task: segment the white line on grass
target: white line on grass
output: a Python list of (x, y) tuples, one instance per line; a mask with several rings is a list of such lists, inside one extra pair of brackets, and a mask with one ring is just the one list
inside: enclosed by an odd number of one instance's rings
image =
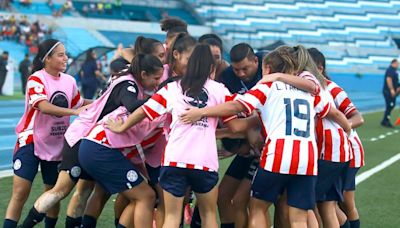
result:
[(381, 171), (394, 163), (399, 160), (400, 160), (400, 153), (398, 153), (398, 154), (383, 162), (373, 168), (366, 171), (362, 173), (356, 177), (356, 185), (357, 185), (364, 181), (373, 175)]
[(382, 134), (376, 137), (372, 137), (372, 138), (367, 141), (370, 141), (372, 142), (380, 140), (392, 135), (399, 133), (399, 130), (394, 130), (392, 131), (387, 132), (384, 134)]
[(9, 177), (13, 175), (13, 169), (10, 169), (6, 170), (0, 171), (0, 179), (2, 178)]

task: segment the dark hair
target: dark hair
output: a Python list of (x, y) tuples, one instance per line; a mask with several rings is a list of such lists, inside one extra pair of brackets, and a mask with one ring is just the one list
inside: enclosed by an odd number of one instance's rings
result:
[(5, 55), (9, 55), (9, 52), (7, 51), (5, 51), (1, 54)]
[(139, 53), (148, 54), (152, 54), (157, 46), (158, 45), (162, 45), (162, 43), (158, 40), (151, 38), (146, 38), (142, 36), (138, 36), (135, 42), (133, 54), (136, 55)]
[(162, 20), (161, 20), (160, 24), (161, 30), (167, 32), (167, 37), (170, 38), (174, 36), (179, 33), (184, 33), (188, 34), (187, 27), (187, 23), (180, 19), (175, 17), (169, 17)]
[(231, 61), (235, 63), (240, 62), (246, 58), (247, 58), (251, 59), (256, 58), (253, 48), (248, 44), (246, 43), (240, 43), (234, 46), (233, 46), (230, 52), (230, 57)]
[(130, 64), (129, 61), (125, 60), (123, 57), (119, 57), (111, 61), (109, 66), (110, 68), (110, 70), (113, 75), (119, 73), (119, 72), (127, 69), (127, 65)]
[(218, 40), (211, 38), (207, 38), (203, 40), (201, 40), (203, 41), (199, 43), (208, 44), (210, 46), (215, 46), (219, 48), (221, 52), (222, 55), (223, 50), (222, 43), (218, 42)]
[(186, 51), (190, 48), (195, 46), (197, 42), (196, 39), (184, 33), (179, 33), (174, 40), (168, 51), (168, 56), (167, 61), (169, 65), (169, 76), (171, 76), (175, 65), (175, 60), (173, 56), (173, 52), (176, 50), (177, 52), (182, 53)]
[(205, 83), (209, 77), (213, 67), (215, 67), (215, 65), (209, 45), (203, 44), (198, 44), (195, 48), (188, 62), (187, 71), (185, 75), (182, 79), (180, 83), (182, 88), (182, 92), (192, 97), (196, 97), (200, 94)]
[(391, 64), (398, 62), (398, 60), (397, 59), (393, 59), (391, 62)]
[(140, 76), (142, 71), (144, 71), (148, 74), (152, 74), (163, 68), (163, 65), (159, 58), (155, 56), (149, 54), (145, 54), (139, 53), (133, 58), (129, 68), (128, 71), (123, 71), (117, 76), (126, 75), (127, 73), (131, 73), (135, 78), (135, 79), (140, 81)]
[(309, 47), (308, 52), (311, 56), (317, 66), (318, 67), (322, 67), (323, 69), (322, 73), (325, 78), (330, 79), (330, 78), (327, 74), (325, 68), (326, 70), (326, 61), (324, 55), (316, 48), (310, 48)]
[(85, 62), (92, 61), (96, 59), (91, 55), (94, 53), (94, 49), (90, 48), (86, 53), (86, 58)]
[[(45, 59), (44, 58), (52, 55), (54, 51), (54, 47), (59, 41), (55, 39), (47, 39), (39, 44), (38, 47), (38, 52), (33, 61), (32, 73), (33, 73), (44, 68), (45, 67), (44, 62)], [(48, 51), (53, 48), (53, 49), (49, 54), (48, 52)], [(48, 55), (46, 56), (45, 55), (48, 53)]]
[(205, 34), (198, 38), (198, 42), (201, 43), (210, 44), (208, 45), (216, 46), (220, 48), (221, 52), (223, 51), (223, 43), (220, 37), (219, 37), (215, 34), (209, 33), (211, 34)]

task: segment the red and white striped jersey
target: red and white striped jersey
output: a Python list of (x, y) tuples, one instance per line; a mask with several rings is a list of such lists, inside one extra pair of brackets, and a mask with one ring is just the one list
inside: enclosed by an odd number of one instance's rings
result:
[[(327, 88), (330, 93), (333, 97), (336, 108), (340, 110), (344, 114), (348, 117), (357, 110), (355, 106), (344, 90), (334, 82), (327, 80)], [(357, 167), (355, 168), (361, 167), (365, 165), (364, 156), (364, 150), (360, 139), (356, 131), (354, 129), (349, 137), (349, 139), (353, 157), (350, 162), (350, 167)]]
[(350, 114), (357, 110), (355, 106), (350, 99), (345, 91), (334, 82), (327, 80), (327, 88), (326, 88), (332, 96), (333, 99), (336, 107), (339, 110), (348, 117)]
[(364, 155), (364, 151), (363, 146), (359, 137), (356, 131), (354, 130), (352, 130), (352, 132), (349, 138), (351, 149), (352, 149), (353, 157), (350, 161), (350, 167), (353, 168), (359, 168), (364, 166), (365, 164)]
[[(322, 160), (334, 162), (347, 162), (352, 158), (352, 154), (350, 149), (348, 137), (342, 127), (337, 123), (329, 119), (324, 119), (318, 118), (317, 120), (316, 129), (318, 150), (319, 154), (318, 158)], [(335, 107), (335, 103), (332, 96), (327, 89), (320, 92), (323, 94), (333, 107)]]
[(315, 126), (314, 119), (317, 114), (322, 118), (326, 116), (330, 109), (330, 104), (322, 99), (318, 94), (314, 96), (309, 93), (300, 90), (290, 85), (279, 81), (271, 83), (262, 83), (257, 85), (245, 94), (234, 98), (244, 105), (249, 113), (256, 109), (260, 111), (263, 124), (263, 130), (266, 137), (265, 145), (261, 157), (260, 166), (268, 171), (276, 173), (298, 175), (317, 175), (317, 148), (315, 140)]

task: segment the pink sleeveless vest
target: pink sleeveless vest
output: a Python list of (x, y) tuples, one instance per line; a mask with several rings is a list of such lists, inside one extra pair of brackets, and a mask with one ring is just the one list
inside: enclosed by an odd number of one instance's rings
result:
[[(60, 161), (62, 157), (61, 152), (63, 145), (63, 136), (70, 123), (70, 117), (68, 116), (58, 117), (60, 116), (49, 115), (39, 111), (36, 114), (34, 121), (33, 130), (34, 154), (42, 160), (51, 161)], [(37, 77), (41, 80), (45, 87), (48, 102), (61, 107), (70, 108), (76, 88), (76, 83), (73, 77), (61, 72), (59, 77), (55, 77), (47, 73), (44, 69), (34, 73), (33, 76)], [(28, 119), (26, 115), (31, 108), (28, 100), (28, 96), (25, 97), (25, 111), (24, 115), (16, 127), (16, 133), (18, 134), (22, 132), (24, 127), (25, 121)]]
[(140, 86), (135, 80), (133, 76), (131, 74), (122, 76), (112, 81), (108, 89), (85, 110), (81, 112), (78, 118), (77, 117), (67, 130), (64, 136), (66, 140), (70, 147), (74, 146), (79, 140), (86, 136), (95, 124), (104, 108), (111, 93), (114, 87), (121, 82), (129, 80), (133, 80), (137, 84), (139, 88), (139, 97), (143, 97), (143, 91)]
[[(108, 141), (112, 149), (113, 148), (126, 148), (134, 146), (141, 143), (148, 135), (155, 130), (159, 128), (160, 124), (162, 124), (165, 120), (165, 116), (161, 116), (152, 121), (146, 118), (140, 122), (129, 129), (122, 133), (115, 133), (106, 128), (104, 128), (106, 135)], [(121, 118), (126, 121), (130, 113), (126, 109), (126, 108), (122, 106), (105, 116), (102, 120), (100, 120), (98, 124), (103, 124), (106, 120), (110, 119), (114, 119)]]

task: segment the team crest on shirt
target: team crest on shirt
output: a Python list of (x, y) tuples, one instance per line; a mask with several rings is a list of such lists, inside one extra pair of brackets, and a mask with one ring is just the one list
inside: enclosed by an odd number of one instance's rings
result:
[[(56, 106), (64, 108), (68, 108), (69, 104), (67, 97), (65, 93), (61, 91), (57, 91), (53, 93), (50, 99), (50, 103)], [(56, 116), (60, 118), (62, 116)]]
[(43, 93), (44, 88), (43, 85), (37, 85), (39, 86), (35, 86), (34, 89), (35, 93)]
[(127, 179), (131, 182), (135, 182), (138, 178), (138, 176), (137, 172), (133, 170), (129, 170), (126, 175)]
[(135, 86), (130, 86), (126, 88), (128, 89), (127, 90), (133, 93), (136, 93), (137, 92), (135, 88), (133, 87)]
[(16, 171), (20, 169), (22, 165), (21, 160), (20, 159), (16, 159), (13, 165), (13, 169)]
[(188, 95), (186, 95), (185, 101), (186, 103), (191, 105), (192, 106), (200, 108), (203, 108), (207, 106), (208, 96), (208, 92), (203, 88), (199, 95), (196, 97), (192, 97)]
[(76, 178), (80, 176), (81, 174), (81, 168), (79, 166), (75, 166), (71, 168), (70, 173), (72, 177)]

